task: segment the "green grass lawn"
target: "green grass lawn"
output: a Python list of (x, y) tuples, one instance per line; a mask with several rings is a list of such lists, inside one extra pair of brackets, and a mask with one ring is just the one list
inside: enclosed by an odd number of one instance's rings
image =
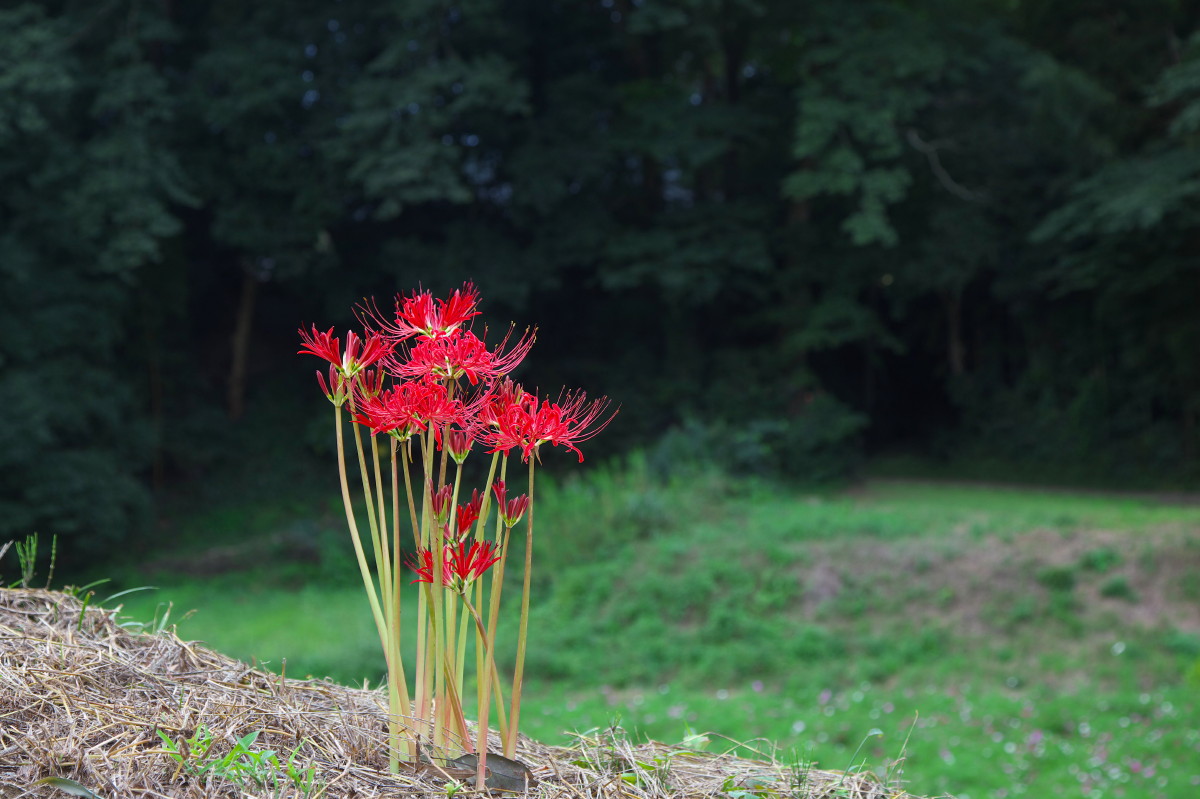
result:
[[(712, 749), (740, 744), (836, 769), (865, 768), (902, 775), (912, 793), (976, 799), (1014, 796), (1195, 797), (1200, 784), (1200, 508), (1141, 498), (883, 480), (841, 491), (807, 492), (704, 474), (663, 485), (636, 462), (547, 488), (538, 512), (535, 595), (522, 730), (546, 742), (566, 742), (568, 732), (619, 724), (638, 736), (678, 742), (690, 731), (709, 732)], [(125, 615), (145, 620), (170, 601), (180, 635), (278, 671), (285, 659), (288, 676), (327, 675), (344, 682), (375, 684), (382, 671), (378, 645), (336, 509), (322, 503), (294, 516), (224, 509), (190, 519), (175, 532), (185, 559), (157, 552), (145, 574), (119, 574), (120, 585), (151, 583), (160, 588), (123, 597)], [(511, 642), (498, 648), (501, 664), (511, 659)], [(228, 530), (240, 518), (240, 544)]]

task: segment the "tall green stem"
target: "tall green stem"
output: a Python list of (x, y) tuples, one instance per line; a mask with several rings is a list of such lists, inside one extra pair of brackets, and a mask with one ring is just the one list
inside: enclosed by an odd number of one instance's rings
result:
[(508, 737), (505, 743), (505, 756), (511, 758), (515, 755), (519, 720), (527, 637), (531, 581), (533, 537), (534, 483), (536, 456), (532, 454), (529, 458), (528, 493), (530, 501), (527, 513), (527, 522), (523, 584), (517, 650), (514, 672), (509, 718)]
[[(376, 592), (376, 587), (370, 573), (355, 516), (348, 483), (342, 413), (341, 407), (335, 407), (336, 443), (341, 491), (347, 522), (360, 572), (388, 666), (389, 676), (392, 672), (394, 656), (389, 645), (388, 626)], [(399, 708), (393, 706), (388, 723), (389, 744), (388, 749), (389, 770), (393, 773), (399, 772), (399, 731), (398, 720), (393, 717)], [(389, 693), (389, 706), (393, 698)]]
[[(418, 594), (417, 623), (417, 656), (415, 680), (416, 688), (416, 718), (427, 721), (431, 718), (432, 706), (432, 671), (430, 667), (429, 619), (430, 595), (428, 584), (423, 584)], [(420, 520), (417, 515), (414, 502), (414, 494), (409, 466), (411, 459), (411, 438), (405, 449), (405, 478), (415, 545), (418, 550), (430, 547), (428, 528), (424, 522), (428, 517), (428, 491), (423, 491)], [(424, 477), (428, 478), (428, 460), (426, 456), (426, 442), (424, 437), (417, 436), (421, 449), (421, 459)]]
[[(433, 652), (433, 695), (437, 700), (434, 709), (433, 747), (445, 749), (445, 728), (443, 722), (447, 709), (443, 700), (446, 695), (446, 675), (444, 613), (443, 609), (445, 588), (443, 567), (444, 559), (444, 538), (441, 524), (437, 524), (432, 508), (431, 485), (427, 480), (423, 500), (423, 539), (427, 538), (432, 554), (433, 566), (431, 600), (429, 609), (431, 642), (427, 639), (427, 645), (431, 643)], [(426, 434), (424, 456), (425, 475), (432, 475), (435, 444), (433, 429), (431, 425)]]
[(476, 788), (483, 789), (485, 785), (486, 765), (489, 732), (488, 719), (490, 707), (490, 692), (495, 664), (491, 637), (485, 627), (479, 614), (464, 593), (461, 599), (475, 623), (482, 657), (485, 665), (480, 671), (480, 681), (482, 685), (481, 699), (478, 710), (477, 739), (476, 745), (477, 769)]
[[(491, 586), (488, 609), (487, 629), (491, 640), (494, 642), (498, 619), (509, 546), (511, 528), (502, 524), (502, 518), (498, 512), (496, 524), (496, 542), (499, 546), (500, 560), (492, 569)], [(494, 685), (497, 696), (497, 719), (502, 741), (507, 742), (507, 716), (500, 687), (500, 682), (497, 678)], [(505, 453), (500, 462), (500, 481), (506, 481), (508, 457)]]
[[(391, 575), (392, 588), (391, 593), (393, 602), (390, 631), (392, 649), (397, 653), (395, 674), (389, 672), (389, 683), (397, 685), (397, 690), (400, 710), (407, 719), (412, 717), (409, 691), (401, 653), (402, 641), (402, 587), (401, 576), (403, 568), (400, 543), (400, 524), (397, 450), (400, 443), (391, 438), (390, 455), (392, 475), (392, 552)], [(408, 743), (408, 756), (411, 761), (416, 762), (416, 742), (409, 737)]]

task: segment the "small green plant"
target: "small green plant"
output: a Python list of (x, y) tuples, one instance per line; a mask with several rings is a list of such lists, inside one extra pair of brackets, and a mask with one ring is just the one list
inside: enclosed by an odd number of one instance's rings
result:
[(1086, 570), (1102, 574), (1108, 572), (1113, 568), (1121, 563), (1122, 559), (1120, 553), (1109, 547), (1100, 547), (1084, 552), (1079, 561), (1080, 567)]
[[(148, 634), (160, 634), (167, 630), (170, 626), (171, 613), (174, 606), (173, 602), (167, 602), (156, 605), (153, 615), (148, 621), (140, 621), (128, 618), (121, 618), (117, 621), (118, 625), (133, 632)], [(182, 618), (190, 616), (195, 611), (189, 611)], [(121, 612), (119, 606), (116, 612)]]
[(1120, 599), (1126, 601), (1133, 602), (1137, 600), (1137, 594), (1129, 584), (1127, 579), (1123, 576), (1118, 575), (1111, 578), (1104, 583), (1100, 589), (1100, 595), (1106, 598)]
[(808, 796), (811, 785), (811, 773), (814, 767), (812, 759), (803, 755), (798, 746), (792, 748), (787, 761), (787, 796), (796, 799)]
[(1200, 573), (1192, 572), (1187, 572), (1179, 577), (1176, 587), (1180, 595), (1185, 599), (1192, 601), (1200, 601)]
[(223, 756), (212, 751), (217, 740), (206, 726), (200, 725), (191, 737), (177, 744), (162, 729), (156, 732), (163, 742), (165, 752), (178, 763), (181, 770), (194, 777), (209, 777), (228, 780), (241, 787), (251, 784), (259, 788), (269, 790), (272, 796), (280, 796), (289, 785), (306, 797), (312, 797), (319, 789), (315, 766), (299, 767), (296, 763), (300, 747), (295, 748), (286, 761), (281, 761), (274, 749), (256, 750), (252, 748), (260, 732), (254, 731), (237, 740), (232, 748)]
[(1184, 679), (1186, 684), (1195, 688), (1200, 688), (1200, 658), (1196, 658), (1191, 664), (1184, 674)]
[[(14, 547), (19, 561), (21, 577), (18, 583), (13, 583), (14, 586), (19, 584), (23, 588), (28, 588), (32, 582), (36, 572), (36, 564), (39, 547), (39, 539), (38, 532), (33, 532), (23, 541), (15, 543)], [(57, 536), (52, 537), (49, 565), (46, 586), (48, 588), (54, 572), (57, 550)]]
[(1037, 617), (1039, 610), (1038, 602), (1034, 597), (1026, 595), (1012, 599), (1010, 603), (1006, 602), (1001, 605), (1007, 607), (1004, 619), (1005, 626), (1009, 629), (1014, 629), (1032, 621)]
[(850, 759), (850, 763), (844, 771), (842, 777), (839, 781), (836, 787), (842, 787), (846, 776), (861, 770), (866, 763), (855, 764), (859, 754), (870, 738), (883, 737), (883, 731), (877, 728), (873, 728), (868, 731), (855, 750)]
[(752, 776), (736, 779), (732, 775), (723, 782), (721, 793), (730, 799), (774, 799), (779, 796), (777, 783), (769, 777), (763, 778)]
[(1037, 574), (1037, 581), (1051, 591), (1066, 593), (1072, 591), (1076, 584), (1076, 575), (1074, 569), (1069, 566), (1052, 566), (1040, 570)]

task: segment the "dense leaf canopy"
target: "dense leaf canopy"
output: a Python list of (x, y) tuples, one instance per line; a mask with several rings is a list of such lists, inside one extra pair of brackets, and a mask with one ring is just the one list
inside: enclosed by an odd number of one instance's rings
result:
[(301, 322), (347, 325), (360, 298), (478, 281), (492, 324), (541, 327), (528, 380), (611, 394), (624, 408), (609, 446), (657, 448), (662, 458), (715, 458), (730, 466), (810, 477), (844, 473), (861, 454), (901, 448), (945, 458), (990, 458), (1174, 481), (1195, 473), (1200, 432), (1200, 3), (1182, 0), (861, 0), (292, 0), (169, 2), (51, 0), (0, 5), (0, 389), (8, 421), (0, 430), (0, 540), (38, 531), (71, 535), (82, 553), (114, 544), (149, 522), (152, 494), (242, 463), (312, 446), (304, 421), (322, 407), (292, 335)]

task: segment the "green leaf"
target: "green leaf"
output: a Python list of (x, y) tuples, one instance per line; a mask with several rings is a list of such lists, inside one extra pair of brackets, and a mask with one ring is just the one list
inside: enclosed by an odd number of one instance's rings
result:
[(249, 733), (238, 740), (236, 746), (241, 749), (248, 752), (250, 748), (254, 743), (258, 737), (259, 731), (256, 730)]
[(58, 777), (47, 777), (33, 783), (33, 786), (44, 785), (49, 785), (74, 796), (84, 797), (86, 799), (103, 799), (100, 796), (76, 781), (70, 779)]

